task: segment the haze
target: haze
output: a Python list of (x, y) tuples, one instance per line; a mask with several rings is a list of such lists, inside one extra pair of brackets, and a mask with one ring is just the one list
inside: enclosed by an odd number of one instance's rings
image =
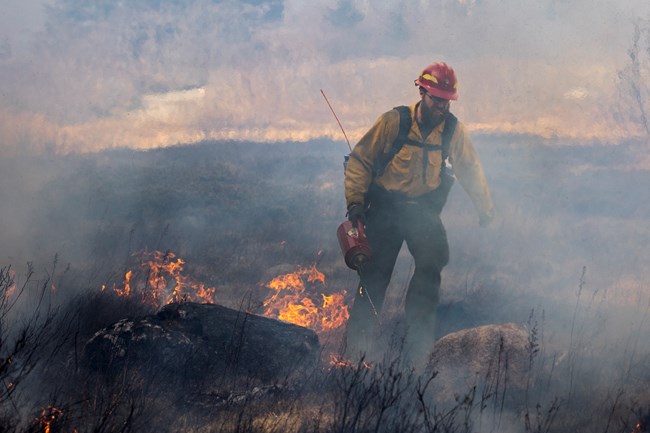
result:
[(325, 90), (352, 140), (356, 139), (382, 111), (395, 105), (414, 102), (417, 95), (412, 83), (423, 66), (435, 60), (445, 60), (457, 69), (462, 93), (453, 110), (476, 132), (514, 132), (612, 142), (644, 133), (628, 104), (621, 104), (619, 72), (627, 66), (636, 26), (648, 15), (650, 4), (645, 0), (607, 1), (438, 0), (417, 2), (350, 0), (325, 1), (275, 0), (218, 1), (198, 0), (120, 2), (67, 0), (3, 0), (0, 25), (0, 152), (15, 152), (51, 150), (58, 152), (92, 151), (114, 147), (152, 148), (213, 138), (261, 141), (304, 141), (321, 137), (343, 139), (318, 90)]

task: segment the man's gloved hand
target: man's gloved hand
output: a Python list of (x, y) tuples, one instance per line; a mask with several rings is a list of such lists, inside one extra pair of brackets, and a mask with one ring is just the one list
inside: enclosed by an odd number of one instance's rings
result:
[(347, 217), (354, 227), (357, 227), (359, 221), (365, 226), (366, 222), (364, 206), (360, 204), (356, 203), (351, 203), (348, 207)]
[(487, 227), (493, 220), (494, 218), (494, 212), (487, 214), (481, 214), (479, 217), (479, 226), (483, 228)]

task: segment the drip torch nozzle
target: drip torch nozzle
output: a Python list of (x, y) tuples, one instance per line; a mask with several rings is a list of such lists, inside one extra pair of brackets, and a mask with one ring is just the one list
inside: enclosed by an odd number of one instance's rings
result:
[(357, 270), (357, 271), (361, 272), (366, 263), (369, 261), (369, 257), (366, 255), (360, 252), (360, 253), (355, 254), (352, 259), (353, 269)]

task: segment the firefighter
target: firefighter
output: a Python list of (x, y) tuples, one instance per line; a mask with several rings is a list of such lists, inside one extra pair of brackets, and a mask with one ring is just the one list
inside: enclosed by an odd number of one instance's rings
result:
[(480, 226), (487, 226), (494, 217), (492, 198), (477, 154), (465, 126), (450, 113), (450, 101), (458, 99), (457, 80), (454, 70), (445, 63), (433, 63), (425, 68), (414, 82), (419, 89), (419, 100), (409, 107), (399, 107), (382, 114), (356, 145), (350, 155), (345, 174), (345, 193), (349, 220), (356, 226), (359, 220), (365, 225), (367, 237), (373, 250), (373, 257), (360, 272), (361, 279), (347, 325), (346, 355), (353, 357), (369, 350), (373, 332), (400, 249), (405, 241), (416, 265), (406, 293), (405, 307), (407, 331), (404, 346), (407, 358), (415, 365), (424, 361), (435, 340), (436, 316), (442, 269), (448, 263), (449, 251), (446, 233), (440, 215), (452, 182), (456, 177), (471, 199), (478, 213)]

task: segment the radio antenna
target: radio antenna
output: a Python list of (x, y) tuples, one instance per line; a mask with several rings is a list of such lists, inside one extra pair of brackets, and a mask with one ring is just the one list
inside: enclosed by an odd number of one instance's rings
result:
[(350, 152), (352, 152), (352, 148), (349, 141), (347, 136), (339, 120), (330, 103), (323, 90), (321, 88), (320, 91), (337, 122), (344, 136), (350, 150)]

